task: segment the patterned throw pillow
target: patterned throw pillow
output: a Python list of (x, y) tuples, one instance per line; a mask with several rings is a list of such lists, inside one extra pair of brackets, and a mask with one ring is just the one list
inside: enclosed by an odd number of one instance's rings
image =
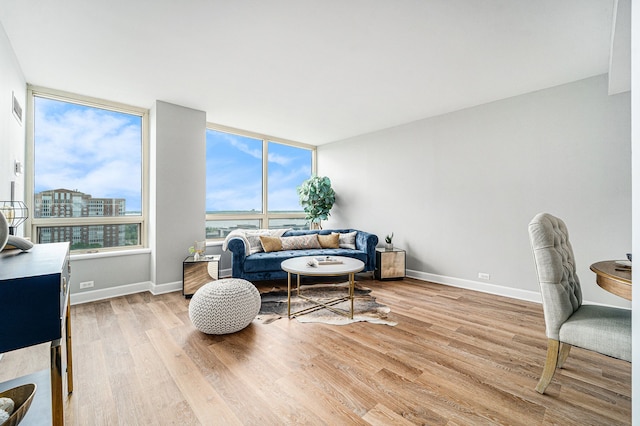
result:
[(356, 250), (356, 237), (357, 231), (352, 231), (354, 232), (346, 233), (341, 233), (336, 235), (339, 235), (339, 247), (341, 248), (352, 249)]
[(260, 239), (264, 252), (269, 252), (278, 251), (282, 250), (282, 243), (280, 238), (278, 237), (264, 236), (260, 236)]
[(260, 236), (265, 235), (269, 235), (269, 230), (258, 230), (254, 231), (246, 231), (246, 238), (249, 243), (250, 247), (250, 254), (258, 253), (263, 251), (262, 244), (260, 240)]
[(335, 233), (331, 233), (333, 234), (326, 235), (322, 235), (318, 234), (318, 240), (322, 248), (339, 248), (339, 234)]
[(282, 246), (282, 250), (289, 250), (312, 249), (318, 249), (322, 248), (319, 242), (316, 234), (309, 234), (305, 235), (286, 237), (282, 237), (281, 240)]

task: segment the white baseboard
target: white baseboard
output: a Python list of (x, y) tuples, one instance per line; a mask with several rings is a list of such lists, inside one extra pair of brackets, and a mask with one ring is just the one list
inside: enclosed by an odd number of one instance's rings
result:
[(157, 285), (150, 282), (150, 286), (149, 290), (153, 295), (157, 295), (167, 293), (178, 291), (182, 291), (183, 287), (182, 281), (176, 281), (176, 282)]
[(463, 288), (506, 297), (539, 303), (542, 303), (541, 297), (540, 293), (531, 291), (492, 284), (457, 278), (444, 276), (412, 270), (407, 270), (406, 275), (412, 278), (456, 287)]
[[(541, 303), (541, 297), (539, 293), (530, 291), (481, 282), (474, 281), (411, 270), (407, 270), (407, 277), (425, 281), (483, 292), (532, 302)], [(101, 289), (76, 293), (72, 293), (70, 297), (72, 305), (80, 304), (148, 291), (154, 295), (156, 295), (183, 290), (181, 281), (156, 285), (150, 281), (119, 286), (105, 289)], [(231, 269), (220, 270), (220, 278), (231, 276)]]
[(120, 286), (77, 293), (72, 293), (70, 297), (71, 305), (79, 304), (102, 300), (137, 293), (148, 291), (154, 295), (157, 295), (182, 290), (182, 280), (176, 282), (157, 285), (150, 282), (144, 282), (125, 285)]
[[(440, 284), (482, 292), (542, 304), (541, 294), (537, 292), (491, 284), (485, 282), (481, 282), (432, 274), (413, 270), (406, 271), (408, 277)], [(614, 305), (591, 301), (583, 299), (583, 304), (596, 305), (614, 307), (620, 307)]]
[[(539, 292), (530, 291), (487, 283), (445, 276), (406, 269), (406, 276), (420, 280), (497, 295), (522, 300), (538, 303), (542, 303), (541, 296)], [(151, 282), (144, 282), (125, 285), (104, 289), (76, 293), (72, 293), (70, 297), (71, 304), (74, 305), (96, 301), (147, 291), (155, 295), (178, 291), (182, 291), (182, 281), (162, 284), (157, 285)], [(231, 269), (220, 270), (220, 278), (231, 277)], [(602, 305), (601, 303), (584, 301), (589, 304), (595, 304)]]

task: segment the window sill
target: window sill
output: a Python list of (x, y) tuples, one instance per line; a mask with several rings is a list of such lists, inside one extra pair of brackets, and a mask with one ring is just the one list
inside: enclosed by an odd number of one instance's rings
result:
[(117, 257), (126, 256), (145, 254), (151, 254), (151, 248), (138, 248), (140, 249), (121, 250), (109, 251), (90, 253), (79, 253), (70, 255), (70, 260), (91, 260), (101, 258)]

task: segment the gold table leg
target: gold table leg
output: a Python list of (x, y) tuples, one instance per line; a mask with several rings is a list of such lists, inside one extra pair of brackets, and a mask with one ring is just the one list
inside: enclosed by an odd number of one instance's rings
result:
[[(315, 304), (315, 306), (308, 307), (293, 313), (294, 316), (307, 314), (319, 309), (327, 309), (335, 313), (346, 316), (350, 319), (353, 319), (354, 313), (355, 277), (355, 273), (348, 274), (349, 280), (348, 291), (348, 295), (323, 302), (308, 297), (300, 293), (300, 274), (297, 274), (297, 286), (296, 288), (297, 296)], [(291, 310), (291, 273), (288, 271), (288, 318), (290, 319), (292, 315)], [(331, 306), (346, 300), (350, 300), (350, 308), (348, 312), (341, 309), (334, 308)]]
[(354, 273), (349, 274), (349, 282), (350, 280), (349, 287), (350, 308), (350, 319), (353, 319), (354, 307), (354, 288), (355, 282)]
[(288, 295), (287, 299), (288, 309), (288, 317), (290, 320), (291, 316), (291, 274), (292, 273), (288, 272), (288, 277), (287, 281), (288, 287)]

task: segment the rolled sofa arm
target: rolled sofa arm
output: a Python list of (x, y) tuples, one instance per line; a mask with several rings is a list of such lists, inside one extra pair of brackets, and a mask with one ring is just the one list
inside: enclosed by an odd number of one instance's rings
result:
[(364, 251), (367, 253), (367, 262), (364, 271), (374, 271), (376, 266), (376, 247), (378, 243), (378, 237), (374, 234), (369, 233), (362, 231), (358, 231), (356, 238), (356, 249)]
[(238, 278), (243, 278), (244, 264), (246, 256), (245, 243), (241, 238), (233, 238), (228, 241), (227, 245), (227, 249), (232, 252), (232, 276)]

